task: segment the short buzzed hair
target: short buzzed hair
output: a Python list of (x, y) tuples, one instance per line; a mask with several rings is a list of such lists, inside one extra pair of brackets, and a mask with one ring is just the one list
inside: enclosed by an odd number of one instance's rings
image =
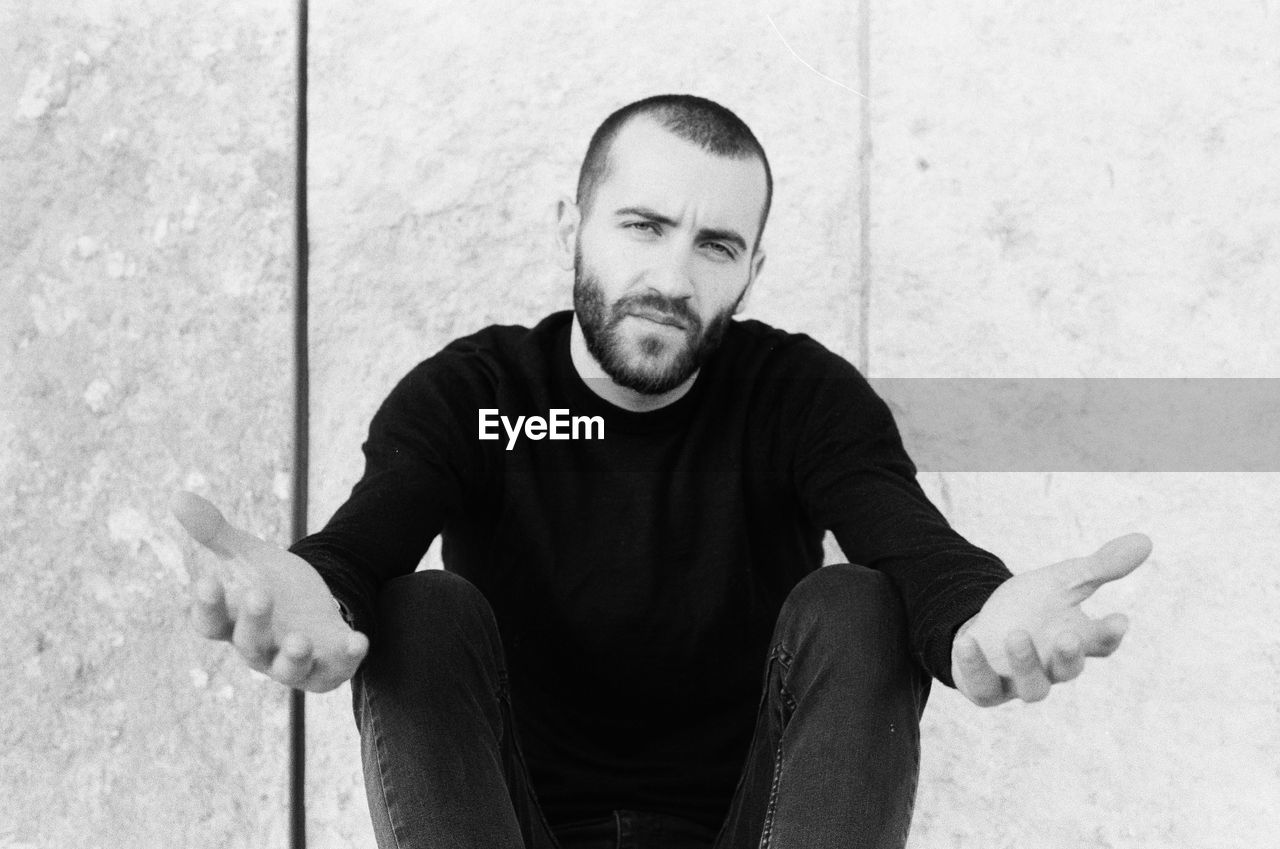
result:
[(773, 183), (770, 166), (764, 150), (748, 126), (730, 110), (706, 98), (684, 94), (663, 94), (649, 97), (622, 107), (607, 117), (592, 136), (579, 173), (576, 201), (584, 219), (589, 215), (598, 186), (608, 177), (610, 165), (609, 157), (613, 142), (622, 128), (634, 118), (644, 116), (652, 118), (662, 127), (678, 137), (716, 155), (739, 159), (758, 158), (764, 166), (766, 181), (766, 194), (755, 242), (757, 248), (770, 209)]

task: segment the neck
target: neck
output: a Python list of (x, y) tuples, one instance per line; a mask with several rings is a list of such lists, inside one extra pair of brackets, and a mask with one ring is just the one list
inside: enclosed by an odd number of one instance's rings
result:
[(693, 385), (697, 377), (697, 371), (680, 385), (665, 393), (654, 395), (642, 393), (618, 384), (606, 374), (588, 349), (576, 313), (573, 318), (570, 345), (571, 360), (577, 374), (595, 394), (614, 405), (632, 412), (648, 412), (668, 406), (683, 397)]

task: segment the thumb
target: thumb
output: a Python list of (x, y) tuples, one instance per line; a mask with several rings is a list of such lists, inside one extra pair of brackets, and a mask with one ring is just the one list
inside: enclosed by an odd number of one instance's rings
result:
[(191, 492), (181, 491), (175, 495), (170, 504), (171, 512), (188, 533), (199, 543), (224, 559), (232, 559), (236, 554), (236, 550), (234, 530), (221, 513), (211, 502)]
[(1073, 588), (1080, 592), (1080, 601), (1088, 597), (1103, 584), (1127, 576), (1148, 558), (1152, 549), (1152, 541), (1145, 534), (1132, 533), (1111, 540), (1091, 555), (1069, 561), (1068, 579)]

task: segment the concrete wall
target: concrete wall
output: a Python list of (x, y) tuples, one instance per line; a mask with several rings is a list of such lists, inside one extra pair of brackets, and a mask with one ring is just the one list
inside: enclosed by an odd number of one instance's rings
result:
[(6, 692), (0, 711), (0, 847), (266, 847), (285, 843), (287, 693), (231, 661), (225, 651), (190, 634), (185, 618), (186, 583), (181, 532), (165, 506), (172, 492), (186, 486), (217, 500), (243, 525), (287, 543), (291, 429), (292, 199), (295, 22), (288, 4), (236, 2), (82, 4), (0, 2), (0, 371), (0, 620), (4, 634), (0, 671)]
[[(1257, 4), (988, 4), (977, 9), (927, 1), (868, 3), (646, 5), (543, 3), (536, 10), (404, 5), (374, 17), (352, 5), (315, 14), (313, 159), (316, 523), (327, 517), (360, 471), (359, 444), (375, 406), (403, 371), (453, 337), (493, 321), (526, 323), (568, 303), (569, 279), (550, 262), (549, 203), (572, 185), (589, 132), (614, 106), (656, 91), (693, 90), (724, 101), (750, 122), (768, 149), (778, 178), (765, 273), (748, 314), (814, 335), (879, 377), (1280, 376), (1280, 338), (1269, 329), (1280, 314), (1280, 175), (1264, 166), (1280, 137), (1275, 80), (1280, 15)], [(1260, 844), (1279, 823), (1274, 694), (1280, 667), (1270, 614), (1280, 593), (1272, 564), (1280, 490), (1275, 474), (929, 474), (923, 482), (958, 527), (1020, 570), (1091, 551), (1109, 537), (1138, 528), (1155, 537), (1156, 555), (1135, 577), (1100, 592), (1092, 610), (1126, 609), (1135, 623), (1125, 651), (1039, 705), (980, 710), (941, 688), (927, 713), (924, 771), (911, 846), (1206, 847)], [(345, 696), (312, 700), (312, 822), (321, 845), (368, 845), (354, 734)], [(860, 89), (859, 27), (869, 21), (870, 105), (841, 85)]]
[[(311, 30), (312, 527), (323, 523), (360, 473), (359, 446), (375, 406), (405, 370), (452, 338), (492, 322), (528, 323), (569, 303), (569, 278), (551, 262), (550, 204), (571, 189), (590, 131), (615, 106), (657, 91), (696, 91), (724, 102), (748, 120), (769, 151), (778, 185), (765, 245), (771, 256), (748, 315), (815, 336), (878, 377), (1280, 377), (1280, 176), (1269, 162), (1280, 141), (1280, 13), (1264, 3), (985, 4), (976, 9), (921, 0), (779, 4), (400, 3), (315, 5)], [(0, 657), (16, 693), (0, 724), (0, 845), (283, 845), (285, 696), (183, 631), (181, 538), (162, 505), (175, 486), (195, 487), (260, 534), (283, 541), (287, 526), (292, 10), (245, 3), (169, 10), (136, 2), (93, 15), (62, 5), (0, 6), (0, 46), (17, 59), (0, 70), (3, 167), (0, 272), (2, 361), (0, 559), (9, 581), (0, 616), (18, 624), (18, 650)], [(1280, 823), (1280, 726), (1274, 704), (1280, 661), (1274, 626), (1280, 478), (1265, 474), (996, 474), (923, 474), (924, 485), (961, 530), (1020, 570), (1087, 552), (1114, 534), (1141, 528), (1156, 539), (1153, 559), (1126, 582), (1103, 589), (1091, 610), (1125, 609), (1135, 622), (1123, 650), (1041, 704), (980, 710), (939, 687), (925, 716), (925, 759), (911, 847), (1227, 847), (1265, 845)], [(310, 845), (372, 847), (347, 688), (308, 700)]]
[[(877, 376), (986, 377), (1280, 377), (1280, 172), (1264, 164), (1280, 142), (1280, 15), (1275, 8), (1247, 2), (1001, 3), (977, 11), (931, 0), (873, 4), (870, 371)], [(1127, 611), (1134, 623), (1123, 650), (1038, 706), (976, 711), (953, 692), (938, 692), (926, 714), (924, 767), (913, 846), (1224, 847), (1267, 844), (1280, 822), (1280, 729), (1274, 695), (1280, 682), (1280, 646), (1273, 620), (1280, 589), (1274, 562), (1279, 535), (1280, 476), (1273, 474), (967, 474), (925, 475), (925, 484), (956, 525), (1020, 570), (1090, 550), (1112, 535), (1144, 529), (1157, 543), (1151, 561), (1126, 581), (1103, 589), (1091, 609)]]

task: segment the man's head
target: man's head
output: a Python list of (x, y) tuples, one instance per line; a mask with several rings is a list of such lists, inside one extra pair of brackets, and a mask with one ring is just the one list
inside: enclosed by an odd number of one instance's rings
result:
[(771, 201), (772, 179), (765, 153), (746, 125), (728, 110), (708, 100), (686, 95), (661, 95), (629, 105), (609, 116), (593, 136), (580, 173), (576, 204), (563, 199), (558, 206), (558, 238), (575, 272), (574, 305), (588, 351), (613, 382), (641, 394), (662, 395), (685, 383), (718, 344), (732, 315), (739, 309), (765, 258), (758, 246)]
[(656, 95), (624, 106), (607, 117), (595, 131), (590, 141), (579, 172), (576, 201), (584, 219), (589, 216), (598, 186), (609, 178), (611, 163), (610, 156), (614, 141), (623, 127), (635, 118), (647, 118), (678, 138), (700, 148), (709, 154), (734, 159), (758, 159), (764, 171), (765, 195), (752, 247), (753, 251), (758, 248), (771, 205), (773, 183), (771, 170), (764, 150), (748, 126), (732, 112), (714, 101), (691, 95)]

